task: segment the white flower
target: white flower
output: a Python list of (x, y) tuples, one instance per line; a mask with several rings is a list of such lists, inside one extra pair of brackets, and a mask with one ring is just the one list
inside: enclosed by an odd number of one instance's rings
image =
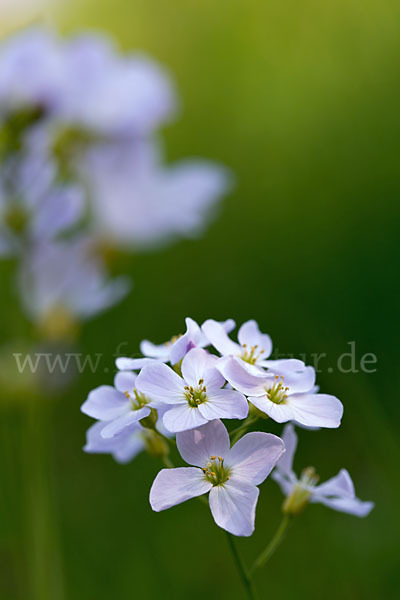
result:
[(221, 389), (225, 384), (225, 379), (215, 367), (217, 359), (201, 348), (194, 348), (187, 353), (182, 362), (182, 377), (165, 364), (155, 362), (144, 367), (137, 378), (136, 387), (139, 391), (150, 399), (162, 402), (172, 407), (164, 413), (163, 422), (166, 428), (172, 432), (183, 431), (204, 424), (208, 421), (220, 418), (235, 419), (244, 419), (248, 413), (248, 404), (245, 398), (241, 393), (228, 389)]
[(215, 420), (200, 427), (178, 434), (176, 438), (178, 449), (183, 459), (194, 467), (173, 468), (160, 471), (153, 483), (150, 493), (150, 503), (154, 511), (161, 511), (208, 492), (211, 512), (217, 525), (237, 536), (249, 536), (254, 532), (255, 513), (259, 492), (257, 487), (265, 480), (284, 451), (284, 445), (281, 439), (271, 434), (256, 432), (246, 434), (231, 449), (229, 435), (221, 421)]
[(285, 455), (280, 460), (271, 476), (280, 486), (286, 498), (284, 505), (284, 511), (290, 514), (296, 514), (302, 510), (308, 502), (313, 503), (320, 503), (335, 510), (361, 517), (367, 516), (375, 505), (371, 502), (363, 502), (356, 497), (353, 483), (347, 470), (343, 469), (334, 477), (322, 484), (316, 485), (318, 479), (313, 468), (304, 469), (300, 480), (293, 471), (293, 460), (297, 444), (297, 437), (293, 425), (289, 424), (284, 428), (283, 439), (286, 449)]
[(293, 420), (305, 426), (334, 428), (339, 427), (343, 412), (343, 404), (335, 397), (330, 395), (315, 393), (315, 370), (311, 367), (306, 367), (299, 371), (290, 370), (277, 374), (269, 371), (264, 374), (259, 373), (255, 375), (245, 368), (241, 359), (228, 357), (219, 361), (218, 367), (225, 378), (233, 387), (246, 395), (251, 403), (274, 420), (280, 423)]

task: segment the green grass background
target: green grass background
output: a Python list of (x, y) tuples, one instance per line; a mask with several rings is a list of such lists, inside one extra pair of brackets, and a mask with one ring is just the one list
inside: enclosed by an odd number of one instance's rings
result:
[[(237, 184), (203, 239), (178, 243), (166, 251), (127, 258), (124, 265), (135, 280), (135, 291), (119, 306), (84, 326), (82, 352), (105, 354), (99, 373), (85, 373), (73, 388), (46, 401), (41, 419), (23, 402), (9, 401), (3, 389), (2, 517), (0, 545), (1, 600), (64, 600), (239, 599), (244, 597), (226, 543), (224, 532), (216, 528), (206, 507), (192, 501), (161, 514), (151, 512), (147, 494), (159, 466), (144, 454), (128, 466), (118, 466), (109, 456), (89, 456), (81, 451), (89, 421), (78, 409), (91, 388), (111, 381), (112, 355), (120, 342), (128, 342), (129, 353), (135, 353), (143, 337), (160, 342), (182, 330), (184, 317), (246, 320), (255, 317), (283, 353), (326, 353), (319, 379), (322, 391), (338, 395), (346, 406), (343, 424), (338, 431), (300, 432), (297, 469), (313, 464), (324, 480), (345, 466), (353, 476), (359, 497), (376, 501), (375, 511), (365, 521), (312, 505), (294, 523), (283, 546), (256, 579), (261, 598), (370, 600), (399, 598), (399, 444), (398, 293), (400, 176), (399, 172), (400, 4), (394, 0), (259, 1), (251, 0), (124, 0), (72, 0), (56, 18), (63, 32), (99, 28), (116, 37), (122, 48), (144, 50), (170, 69), (182, 99), (181, 117), (163, 133), (169, 161), (192, 155), (212, 158), (232, 168)], [(239, 543), (242, 553), (250, 562), (271, 538), (280, 517), (281, 494), (274, 482), (268, 480), (262, 487), (254, 536)], [(25, 333), (10, 287), (10, 265), (1, 265), (1, 343)], [(373, 352), (377, 357), (377, 372), (339, 373), (335, 362), (354, 339), (358, 364), (362, 354)], [(268, 429), (278, 434), (282, 428), (267, 422)]]

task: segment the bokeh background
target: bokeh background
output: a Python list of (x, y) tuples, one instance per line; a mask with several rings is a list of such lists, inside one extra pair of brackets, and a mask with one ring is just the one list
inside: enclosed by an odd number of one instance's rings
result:
[[(301, 432), (296, 469), (312, 464), (324, 480), (345, 466), (353, 476), (359, 497), (377, 502), (374, 510), (366, 520), (336, 513), (321, 506), (310, 506), (294, 523), (283, 545), (256, 579), (260, 597), (359, 600), (399, 598), (399, 444), (398, 293), (400, 176), (399, 172), (400, 4), (394, 0), (302, 0), (218, 0), (112, 0), (72, 0), (37, 11), (64, 32), (98, 28), (115, 36), (123, 49), (143, 49), (171, 70), (182, 99), (180, 118), (163, 132), (170, 160), (191, 155), (210, 157), (231, 167), (237, 183), (207, 234), (199, 241), (181, 242), (168, 250), (125, 259), (124, 268), (134, 277), (135, 289), (122, 304), (84, 326), (81, 347), (86, 354), (104, 353), (99, 371), (85, 372), (73, 386), (33, 402), (1, 393), (1, 503), (0, 572), (1, 600), (184, 599), (243, 598), (223, 531), (216, 528), (206, 507), (192, 501), (163, 513), (152, 513), (148, 503), (149, 488), (159, 466), (144, 454), (127, 466), (116, 465), (110, 456), (85, 455), (81, 450), (90, 421), (78, 410), (91, 387), (112, 381), (113, 355), (122, 341), (131, 355), (144, 337), (161, 342), (182, 330), (184, 317), (246, 320), (254, 317), (272, 337), (281, 353), (326, 353), (318, 379), (322, 390), (337, 395), (345, 405), (344, 423), (338, 431)], [(250, 563), (271, 537), (280, 519), (281, 493), (272, 480), (262, 486), (254, 537), (240, 541), (241, 551)], [(9, 264), (1, 263), (0, 327), (2, 348), (26, 330), (13, 296)], [(349, 341), (355, 341), (358, 372), (340, 373), (336, 359), (349, 349)], [(377, 355), (376, 373), (366, 374), (358, 368), (365, 352)], [(21, 24), (37, 19), (23, 8)], [(8, 28), (6, 10), (0, 25), (3, 34)], [(270, 430), (278, 434), (281, 427), (266, 422)]]

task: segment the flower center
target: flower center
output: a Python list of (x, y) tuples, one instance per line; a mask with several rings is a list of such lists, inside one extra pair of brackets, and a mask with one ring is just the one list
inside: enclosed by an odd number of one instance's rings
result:
[(148, 401), (147, 397), (142, 394), (139, 392), (134, 388), (131, 394), (129, 391), (125, 391), (124, 393), (126, 397), (130, 400), (131, 406), (131, 410), (135, 411), (140, 409), (147, 405)]
[(217, 486), (222, 485), (229, 480), (231, 471), (229, 468), (224, 466), (224, 459), (219, 456), (211, 456), (209, 461), (207, 462), (206, 467), (202, 468), (204, 475), (206, 480), (213, 484), (213, 486)]
[(277, 404), (281, 404), (286, 400), (287, 396), (287, 392), (289, 391), (289, 387), (284, 387), (284, 377), (282, 376), (276, 375), (274, 384), (270, 387), (266, 389), (267, 396), (269, 400)]
[(175, 344), (177, 340), (181, 337), (182, 337), (182, 334), (180, 334), (173, 336), (171, 339), (166, 342), (165, 343), (166, 346), (169, 346)]
[(259, 360), (264, 352), (264, 349), (258, 350), (259, 346), (255, 345), (250, 347), (246, 344), (242, 344), (242, 352), (240, 356), (241, 359), (250, 364), (253, 365)]
[(303, 470), (300, 480), (293, 486), (292, 491), (286, 499), (283, 506), (283, 511), (288, 514), (297, 515), (303, 510), (308, 503), (311, 496), (312, 490), (319, 478), (313, 467), (309, 467)]
[(201, 404), (207, 401), (206, 388), (204, 384), (204, 379), (199, 379), (197, 388), (190, 386), (185, 386), (185, 397), (189, 405), (190, 406), (196, 408)]

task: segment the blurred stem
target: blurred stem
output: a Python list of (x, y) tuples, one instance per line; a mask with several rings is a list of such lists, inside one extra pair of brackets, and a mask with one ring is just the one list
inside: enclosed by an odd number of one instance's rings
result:
[(58, 521), (56, 508), (53, 495), (52, 477), (53, 471), (51, 459), (53, 452), (51, 446), (51, 407), (45, 400), (34, 398), (24, 408), (25, 414), (24, 433), (25, 447), (23, 447), (25, 472), (24, 481), (25, 490), (24, 495), (27, 502), (27, 538), (26, 547), (30, 571), (31, 589), (31, 600), (65, 600), (62, 566), (62, 559), (59, 540)]
[(256, 596), (252, 581), (251, 576), (248, 571), (242, 560), (237, 548), (235, 540), (233, 535), (226, 531), (227, 535), (228, 541), (235, 563), (240, 577), (247, 593), (249, 600), (255, 600)]
[(238, 441), (251, 425), (258, 421), (259, 417), (257, 416), (251, 416), (246, 419), (242, 425), (230, 432), (230, 436), (232, 443), (233, 444)]
[(259, 556), (256, 560), (251, 569), (250, 572), (252, 575), (256, 569), (265, 566), (265, 565), (277, 549), (283, 540), (284, 535), (290, 522), (290, 516), (285, 513), (275, 534), (270, 542), (265, 549)]
[(173, 463), (168, 456), (163, 456), (161, 459), (163, 463), (166, 468), (174, 468), (174, 464)]

